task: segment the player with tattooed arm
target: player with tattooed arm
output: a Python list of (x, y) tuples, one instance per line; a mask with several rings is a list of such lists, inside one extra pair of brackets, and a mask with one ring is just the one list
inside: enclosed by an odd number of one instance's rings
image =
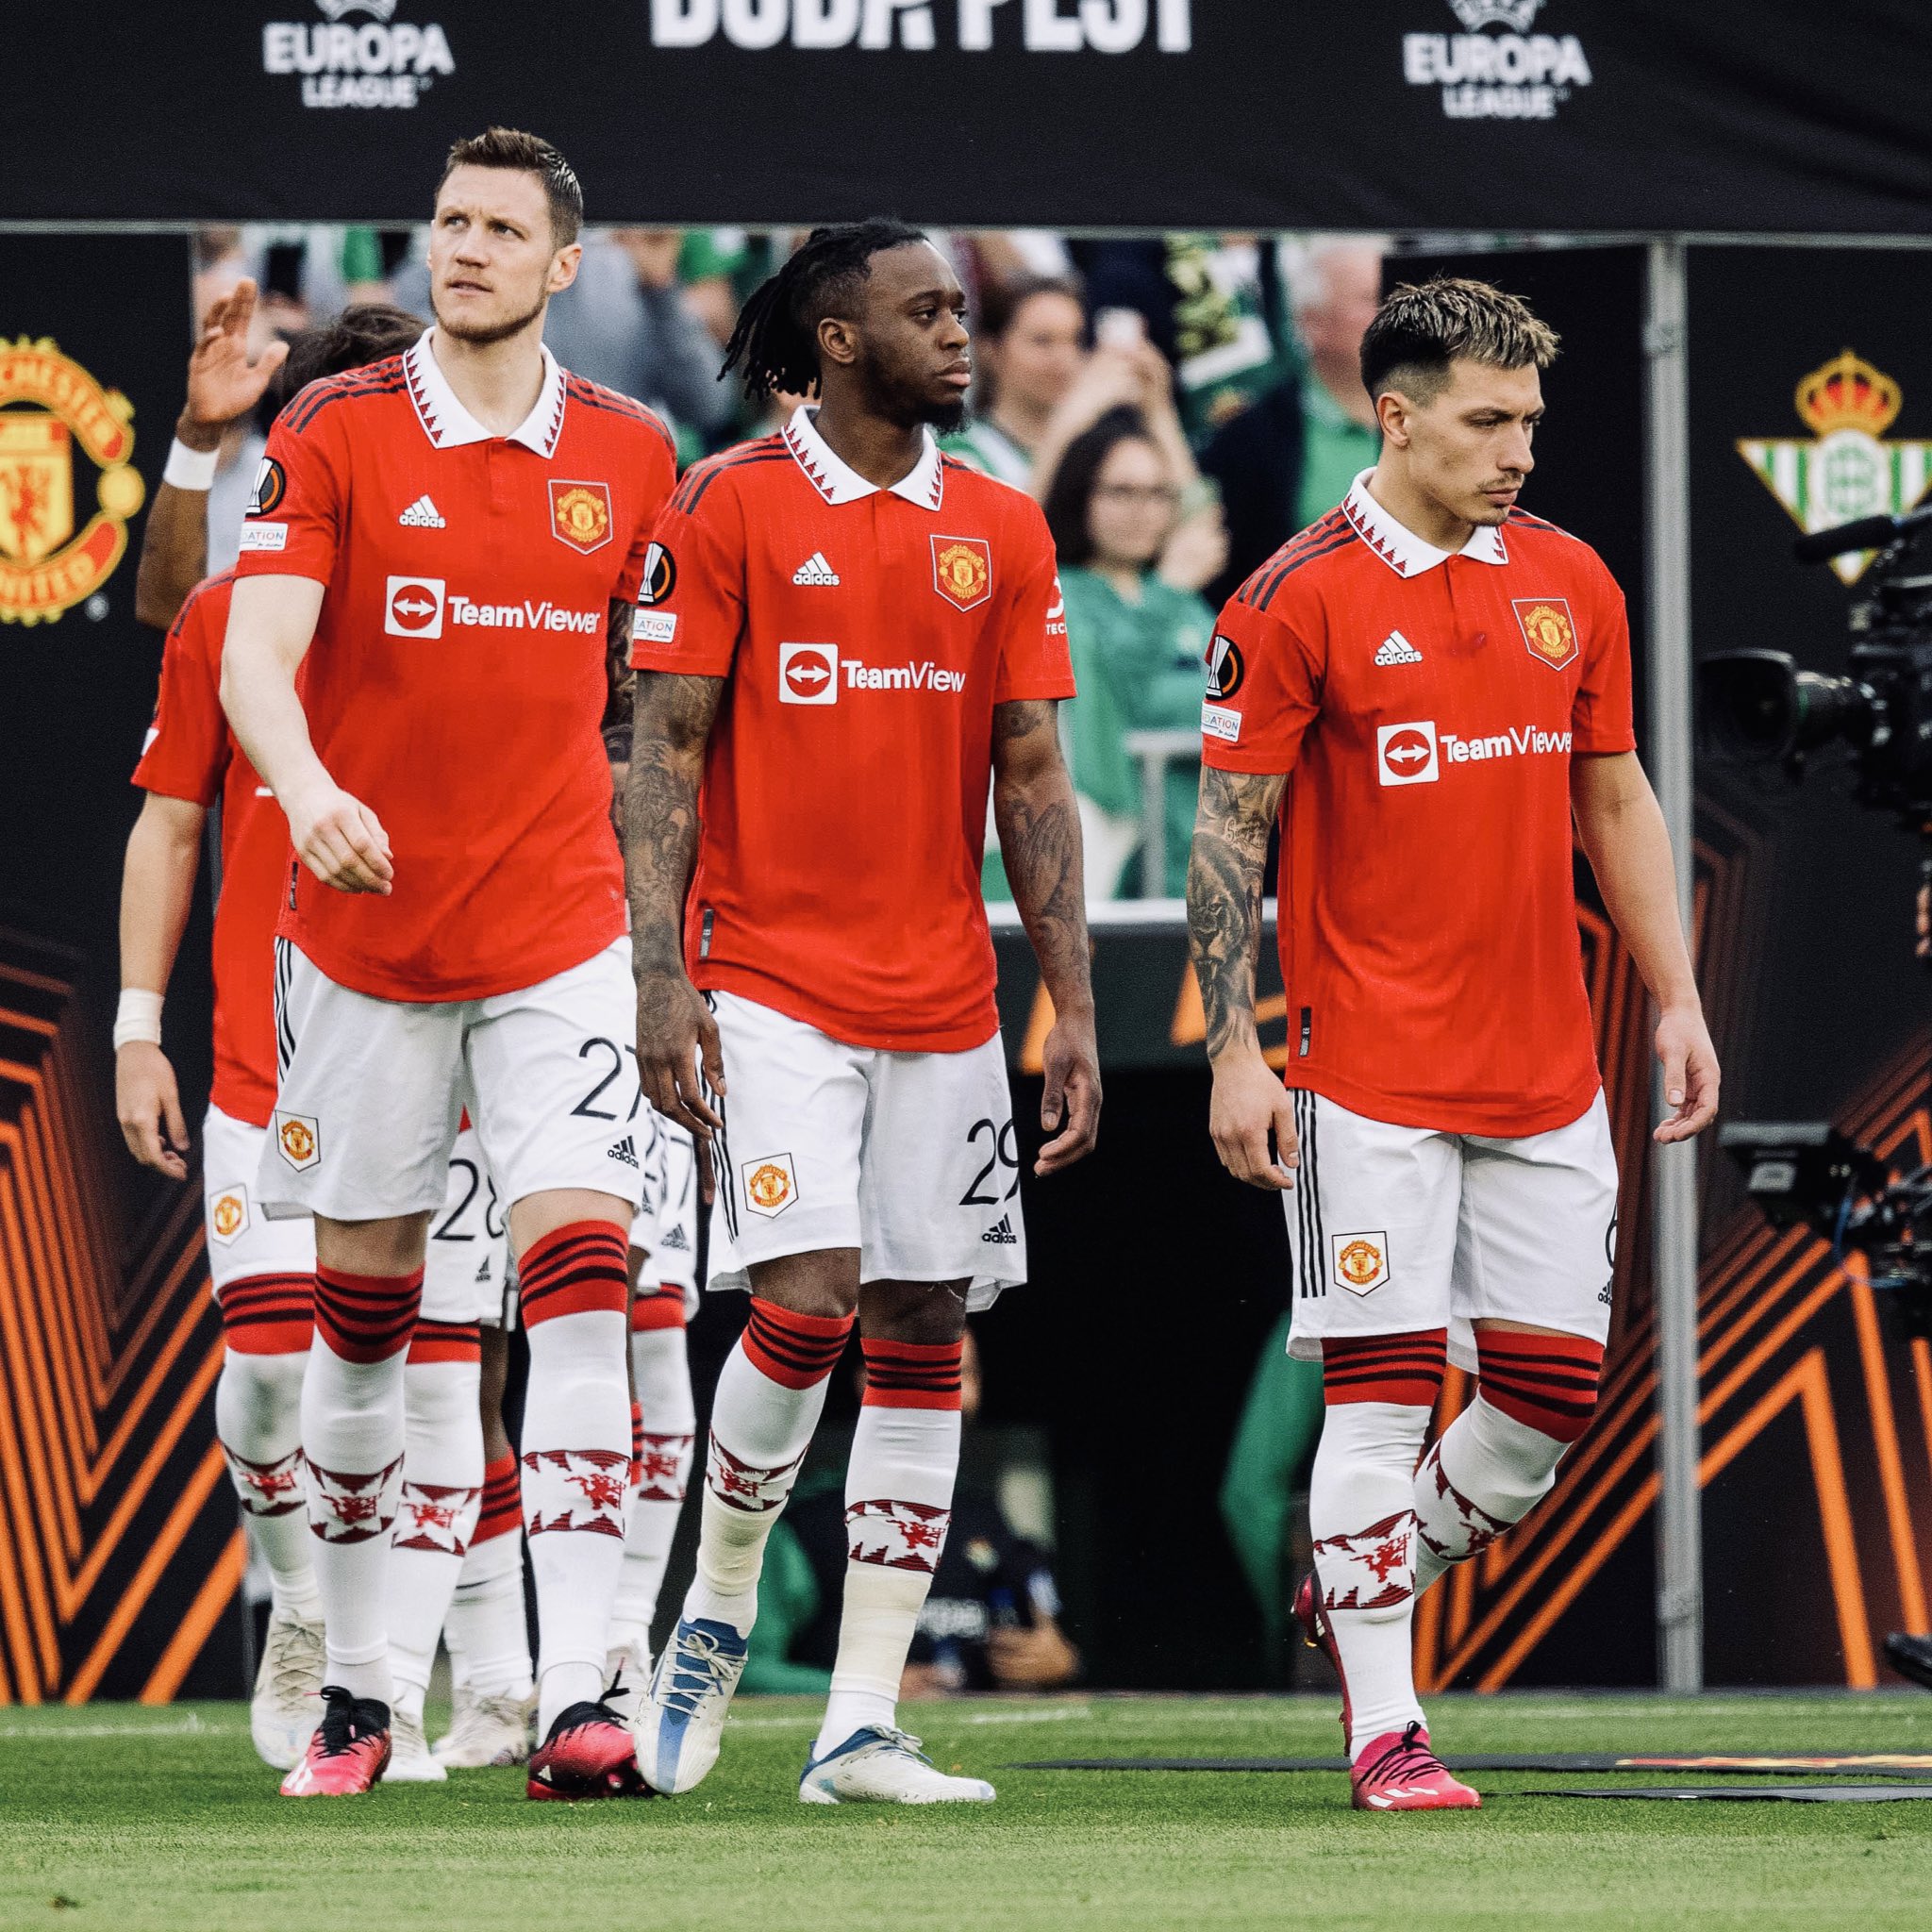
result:
[(719, 1379), (707, 1459), (697, 1574), (637, 1722), (641, 1770), (660, 1791), (690, 1790), (716, 1761), (727, 1705), (743, 1667), (763, 1550), (823, 1409), (826, 1380), (857, 1322), (869, 1380), (847, 1477), (848, 1555), (839, 1650), (827, 1710), (799, 1786), (806, 1803), (991, 1801), (991, 1785), (936, 1770), (894, 1722), (902, 1667), (947, 1528), (958, 1454), (964, 1316), (1026, 1274), (1017, 1140), (994, 1003), (994, 958), (978, 883), (990, 784), (1004, 862), (1058, 1015), (1044, 1047), (1041, 1175), (1060, 1171), (1093, 1146), (1100, 1103), (1077, 811), (1056, 730), (1056, 703), (1074, 691), (1050, 539), (1032, 499), (941, 455), (932, 434), (958, 426), (970, 379), (964, 294), (943, 258), (916, 229), (873, 221), (821, 229), (747, 304), (727, 354), (754, 396), (819, 391), (778, 432), (694, 467), (658, 525), (634, 637), (639, 683), (626, 819), (641, 1070), (647, 1098), (693, 1134), (714, 1168), (720, 1215), (739, 1260), (708, 1285), (752, 1289), (750, 1322)]

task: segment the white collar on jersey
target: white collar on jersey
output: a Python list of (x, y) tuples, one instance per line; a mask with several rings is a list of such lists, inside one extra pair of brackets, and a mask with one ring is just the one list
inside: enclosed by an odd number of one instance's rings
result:
[[(480, 424), (458, 399), (436, 359), (432, 344), (437, 332), (432, 325), (403, 357), (410, 398), (425, 430), (437, 449), (450, 449), (493, 440), (493, 433)], [(563, 423), (566, 396), (564, 373), (546, 344), (540, 344), (544, 373), (538, 398), (525, 419), (508, 437), (547, 458), (554, 454)]]
[[(859, 475), (838, 456), (816, 429), (814, 408), (801, 403), (781, 434), (803, 472), (830, 505), (844, 505), (878, 492), (879, 488)], [(909, 473), (889, 488), (890, 491), (919, 508), (936, 511), (941, 508), (943, 490), (943, 473), (941, 454), (930, 428), (924, 429), (922, 456)]]
[(1372, 468), (1357, 475), (1341, 508), (1362, 541), (1404, 579), (1415, 577), (1446, 561), (1454, 554), (1494, 565), (1507, 564), (1508, 557), (1500, 526), (1477, 525), (1459, 553), (1449, 553), (1431, 544), (1400, 523), (1371, 495), (1368, 487)]

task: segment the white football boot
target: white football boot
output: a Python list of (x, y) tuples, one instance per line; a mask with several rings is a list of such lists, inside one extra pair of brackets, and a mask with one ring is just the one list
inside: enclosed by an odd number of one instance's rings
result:
[(383, 1780), (390, 1783), (446, 1783), (449, 1774), (444, 1762), (431, 1753), (425, 1732), (422, 1712), (407, 1713), (398, 1707), (391, 1712), (391, 1754)]
[(668, 1795), (691, 1790), (707, 1775), (718, 1758), (726, 1714), (748, 1655), (747, 1641), (730, 1624), (708, 1618), (679, 1621), (656, 1670), (648, 1695), (632, 1724), (640, 1769), (654, 1790)]
[(631, 1642), (609, 1650), (607, 1656), (606, 1679), (608, 1687), (602, 1701), (627, 1723), (634, 1724), (651, 1680), (653, 1666), (646, 1639), (634, 1639)]
[(431, 1747), (431, 1755), (447, 1769), (475, 1769), (515, 1765), (526, 1762), (532, 1747), (537, 1697), (534, 1690), (523, 1696), (508, 1693), (478, 1695), (460, 1684), (454, 1687), (451, 1729)]
[(277, 1608), (271, 1613), (250, 1707), (250, 1731), (255, 1747), (265, 1763), (278, 1770), (289, 1771), (301, 1759), (325, 1710), (321, 1696), (325, 1664), (325, 1638), (322, 1621), (302, 1621)]
[(858, 1802), (908, 1804), (990, 1803), (997, 1797), (993, 1786), (982, 1779), (942, 1774), (922, 1754), (921, 1740), (900, 1730), (880, 1724), (863, 1727), (821, 1758), (808, 1761), (801, 1779), (798, 1797), (804, 1803), (824, 1805)]

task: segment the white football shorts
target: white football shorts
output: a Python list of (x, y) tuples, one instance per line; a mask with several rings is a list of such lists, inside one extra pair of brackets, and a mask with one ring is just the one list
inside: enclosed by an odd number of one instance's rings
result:
[(1319, 1360), (1324, 1340), (1447, 1329), (1450, 1359), (1467, 1371), (1478, 1368), (1472, 1324), (1488, 1318), (1525, 1324), (1605, 1343), (1608, 1333), (1616, 1237), (1618, 1176), (1607, 1109), (1601, 1091), (1577, 1120), (1558, 1129), (1515, 1139), (1445, 1133), (1382, 1123), (1352, 1112), (1321, 1094), (1292, 1091), (1301, 1160), (1294, 1188), (1284, 1195), (1291, 1261), (1291, 1356)]
[(474, 1126), (461, 1128), (448, 1164), (448, 1185), (443, 1205), (431, 1219), (426, 1249), (421, 1314), (426, 1321), (503, 1324), (508, 1241), (507, 1224)]
[(312, 1276), (316, 1263), (312, 1221), (306, 1217), (272, 1219), (261, 1210), (256, 1181), (268, 1141), (268, 1129), (235, 1118), (210, 1105), (204, 1119), (202, 1161), (206, 1227), (213, 1291), (217, 1298), (232, 1282), (283, 1274)]
[(449, 1196), (448, 1164), (466, 1104), (503, 1209), (534, 1193), (559, 1189), (589, 1190), (619, 1197), (634, 1211), (641, 1190), (642, 1159), (655, 1131), (637, 1077), (629, 940), (624, 937), (584, 962), (532, 987), (475, 1000), (437, 1003), (391, 1002), (339, 986), (286, 940), (276, 940), (275, 994), (280, 1083), (257, 1191), (271, 1207), (354, 1221), (435, 1211)]
[(1003, 1046), (998, 1033), (978, 1047), (956, 1053), (896, 1053), (841, 1042), (803, 1022), (726, 991), (708, 994), (719, 1027), (728, 1092), (720, 1105), (725, 1126), (716, 1141), (718, 1211), (729, 1246), (714, 1241), (708, 1268), (711, 1289), (747, 1289), (748, 1265), (794, 1254), (846, 1248), (860, 1250), (860, 1280), (971, 1281), (969, 1307), (981, 1310), (1027, 1274), (1018, 1147)]
[(696, 1152), (689, 1131), (673, 1122), (659, 1121), (658, 1170), (647, 1176), (647, 1191), (632, 1230), (631, 1246), (644, 1250), (649, 1257), (640, 1279), (640, 1293), (646, 1285), (683, 1291), (687, 1321), (695, 1314), (699, 1299), (696, 1277), (700, 1206)]

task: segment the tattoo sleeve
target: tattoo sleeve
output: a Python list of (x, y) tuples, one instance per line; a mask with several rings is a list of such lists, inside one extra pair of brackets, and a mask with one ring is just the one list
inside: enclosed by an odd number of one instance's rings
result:
[(1091, 1006), (1091, 955), (1086, 919), (1081, 829), (1072, 782), (1061, 755), (1053, 701), (1015, 701), (996, 706), (993, 719), (994, 817), (1007, 876), (1040, 964), (1043, 982), (1058, 1011)]
[(1285, 776), (1231, 773), (1204, 767), (1188, 879), (1187, 897), (1191, 955), (1204, 1006), (1207, 1051), (1211, 1060), (1230, 1046), (1257, 1042), (1254, 1004), (1262, 886), (1269, 838), (1286, 783)]
[(698, 797), (708, 741), (724, 689), (722, 678), (647, 671), (636, 676), (634, 727), (624, 816), (626, 877), (631, 908), (634, 960), (639, 968), (683, 971), (682, 928), (684, 902), (699, 836)]
[(608, 760), (614, 766), (625, 766), (629, 760), (633, 724), (634, 690), (637, 676), (630, 664), (634, 607), (627, 600), (614, 599), (609, 603), (607, 634), (607, 699), (601, 728)]

